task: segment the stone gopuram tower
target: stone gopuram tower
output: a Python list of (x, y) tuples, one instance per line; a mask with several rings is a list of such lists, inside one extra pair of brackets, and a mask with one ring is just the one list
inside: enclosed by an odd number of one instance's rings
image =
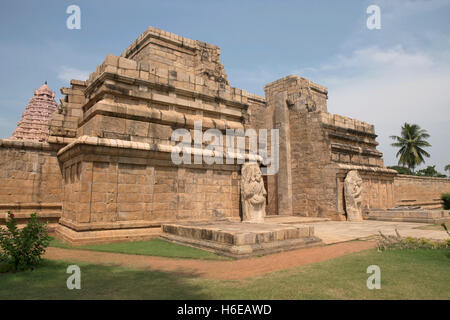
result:
[(18, 140), (47, 141), (49, 134), (49, 121), (52, 115), (57, 109), (57, 104), (54, 99), (55, 93), (48, 87), (46, 81), (38, 90), (34, 90), (34, 96), (30, 99), (29, 106), (28, 104), (11, 138), (10, 139)]

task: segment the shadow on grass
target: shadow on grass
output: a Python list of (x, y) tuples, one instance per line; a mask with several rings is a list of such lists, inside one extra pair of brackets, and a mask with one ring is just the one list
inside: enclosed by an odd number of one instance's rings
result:
[(125, 242), (102, 244), (95, 244), (79, 246), (72, 246), (52, 237), (50, 246), (65, 249), (72, 249), (94, 251), (116, 253), (129, 254), (164, 257), (176, 259), (187, 259), (210, 260), (232, 260), (232, 259), (214, 254), (212, 252), (175, 243), (157, 238), (145, 241)]
[[(448, 267), (449, 249), (413, 249), (378, 251), (372, 249), (324, 261), (243, 280), (225, 281), (199, 278), (200, 274), (181, 272), (165, 272), (149, 270), (132, 270), (119, 267), (78, 263), (81, 270), (81, 290), (67, 290), (66, 281), (69, 276), (66, 271), (71, 262), (45, 260), (42, 266), (33, 271), (16, 273), (0, 274), (0, 300), (9, 299), (168, 299), (325, 299), (450, 299), (450, 281)], [(366, 268), (371, 265), (378, 265), (381, 270), (381, 290), (368, 290), (367, 285), (368, 274)]]
[(23, 272), (0, 274), (0, 300), (15, 299), (143, 299), (159, 300), (174, 299), (209, 299), (208, 295), (202, 291), (201, 287), (195, 284), (196, 275), (191, 273), (172, 273), (156, 271), (133, 270), (117, 267), (77, 263), (81, 270), (81, 290), (69, 290), (66, 285), (66, 281), (71, 274), (66, 273), (67, 267), (73, 263), (61, 261), (44, 260), (41, 266), (33, 270)]

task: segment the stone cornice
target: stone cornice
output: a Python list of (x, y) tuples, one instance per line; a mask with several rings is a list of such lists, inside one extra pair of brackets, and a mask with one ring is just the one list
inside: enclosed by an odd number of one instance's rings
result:
[(380, 158), (384, 155), (383, 154), (377, 150), (370, 149), (359, 147), (343, 144), (335, 143), (331, 143), (331, 150), (334, 151), (341, 153), (357, 154)]
[[(372, 139), (376, 139), (377, 135), (376, 134), (360, 130), (352, 129), (326, 123), (322, 123), (322, 126), (327, 129), (336, 131), (336, 133), (330, 132), (329, 131), (329, 135), (331, 135), (337, 138), (356, 141), (357, 138), (355, 136), (359, 135), (368, 137)], [(374, 145), (378, 145), (378, 142), (374, 141), (360, 141), (365, 143)]]
[(377, 167), (356, 165), (346, 164), (337, 163), (337, 165), (338, 169), (351, 170), (356, 170), (364, 172), (373, 173), (379, 173), (391, 175), (397, 176), (398, 174), (396, 170), (390, 169), (383, 167)]
[[(201, 99), (205, 101), (210, 101), (224, 104), (224, 105), (245, 110), (248, 108), (248, 103), (244, 103), (234, 100), (230, 100), (220, 96), (221, 90), (217, 91), (218, 95), (209, 95), (195, 91), (178, 88), (177, 87), (159, 83), (155, 83), (151, 81), (138, 78), (129, 77), (127, 76), (105, 71), (98, 76), (94, 81), (89, 84), (85, 91), (86, 97), (89, 97), (89, 101), (82, 108), (86, 111), (95, 101), (95, 97), (91, 98), (90, 96), (100, 87), (102, 87), (101, 91), (104, 93), (109, 93), (121, 96), (151, 101), (152, 99), (149, 97), (133, 95), (130, 89), (121, 92), (117, 90), (113, 90), (104, 86), (105, 80), (113, 80), (121, 83), (139, 86), (139, 85), (148, 87), (150, 89), (154, 89), (158, 91), (168, 92), (172, 92), (191, 97)], [(264, 102), (263, 100), (256, 100), (259, 98), (263, 98), (249, 93), (249, 97), (257, 101)], [(95, 95), (96, 97), (99, 93), (97, 91)]]
[(28, 140), (22, 140), (4, 139), (0, 139), (0, 148), (5, 148), (24, 149), (46, 151), (57, 151), (59, 147), (48, 143), (46, 142), (40, 142)]
[[(77, 139), (60, 150), (58, 151), (57, 156), (63, 161), (65, 161), (67, 157), (73, 157), (81, 153), (81, 147), (86, 146), (96, 147), (95, 151), (99, 153), (112, 154), (120, 153), (119, 150), (130, 150), (143, 151), (142, 157), (148, 157), (147, 152), (165, 153), (168, 154), (174, 151), (180, 152), (183, 151), (189, 151), (192, 156), (197, 155), (208, 156), (212, 157), (216, 156), (214, 151), (190, 147), (181, 147), (164, 144), (139, 142), (116, 139), (101, 138), (89, 136), (82, 136)], [(261, 156), (257, 155), (223, 152), (218, 152), (217, 156), (221, 156), (225, 159), (227, 156), (233, 159), (243, 159), (246, 161), (260, 161), (262, 160)], [(224, 159), (223, 164), (226, 165), (226, 161)]]
[(243, 123), (236, 121), (231, 121), (186, 114), (171, 110), (162, 110), (155, 108), (149, 108), (145, 110), (131, 107), (118, 106), (113, 104), (108, 103), (108, 101), (100, 101), (86, 112), (82, 121), (80, 121), (79, 126), (81, 127), (96, 115), (102, 115), (127, 119), (131, 119), (146, 122), (158, 123), (163, 125), (178, 126), (181, 128), (193, 129), (195, 121), (202, 121), (202, 127), (209, 129), (217, 129), (223, 131), (227, 129), (244, 129)]
[(399, 179), (403, 179), (418, 180), (422, 181), (425, 180), (437, 181), (448, 182), (446, 183), (450, 182), (450, 178), (436, 177), (417, 176), (407, 175), (402, 174), (398, 174), (396, 178)]

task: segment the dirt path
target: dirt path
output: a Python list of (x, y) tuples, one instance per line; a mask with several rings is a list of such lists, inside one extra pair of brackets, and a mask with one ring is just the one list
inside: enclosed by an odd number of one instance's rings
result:
[(137, 269), (154, 270), (176, 272), (198, 276), (203, 278), (227, 280), (241, 279), (250, 277), (263, 275), (272, 272), (331, 259), (341, 256), (375, 247), (376, 243), (372, 241), (354, 241), (301, 249), (274, 254), (256, 258), (251, 258), (242, 260), (224, 261), (214, 261), (187, 259), (174, 259), (159, 257), (90, 251), (85, 250), (65, 249), (48, 247), (44, 258), (56, 260), (64, 260), (76, 262), (84, 262), (96, 264), (114, 265)]

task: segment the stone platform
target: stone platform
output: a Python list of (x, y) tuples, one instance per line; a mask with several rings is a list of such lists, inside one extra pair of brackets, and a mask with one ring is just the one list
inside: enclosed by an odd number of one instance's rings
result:
[(59, 239), (73, 246), (77, 246), (91, 244), (101, 244), (118, 242), (143, 241), (158, 237), (162, 228), (153, 225), (147, 221), (139, 221), (129, 222), (125, 221), (121, 222), (101, 223), (72, 223), (62, 218), (56, 228), (54, 236)]
[(413, 209), (409, 210), (405, 209), (375, 210), (371, 209), (365, 219), (372, 220), (386, 221), (405, 222), (430, 223), (435, 224), (447, 222), (450, 222), (450, 210), (435, 210)]
[(396, 229), (402, 237), (425, 238), (435, 240), (443, 240), (448, 239), (448, 235), (444, 229), (438, 230), (425, 228), (430, 225), (426, 223), (408, 222), (380, 221), (372, 220), (364, 220), (362, 221), (336, 221), (318, 222), (307, 224), (313, 226), (314, 228), (315, 235), (321, 239), (324, 244), (330, 244), (358, 240), (374, 240), (376, 236), (379, 236), (379, 232), (381, 232), (385, 235), (396, 235)]
[(321, 244), (321, 240), (314, 236), (314, 227), (310, 226), (293, 226), (289, 225), (231, 222), (220, 222), (186, 223), (168, 224), (162, 225), (162, 233), (161, 238), (171, 241), (204, 249), (210, 250), (218, 254), (235, 258), (244, 258), (300, 248), (303, 247)]

